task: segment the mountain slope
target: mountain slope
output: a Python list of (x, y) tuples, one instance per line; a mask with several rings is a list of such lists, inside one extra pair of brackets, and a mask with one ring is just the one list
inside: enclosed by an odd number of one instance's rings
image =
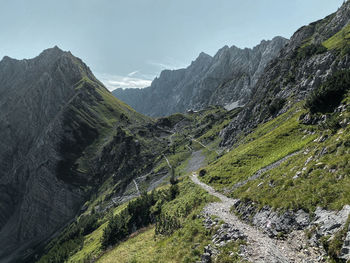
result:
[(56, 47), (43, 51), (37, 58), (19, 61), (6, 57), (0, 62), (0, 139), (0, 231), (1, 261), (13, 260), (19, 254), (30, 254), (32, 250), (23, 250), (43, 241), (74, 217), (96, 182), (103, 181), (103, 174), (99, 173), (94, 162), (104, 145), (110, 143), (110, 138), (115, 132), (114, 127), (127, 127), (131, 122), (135, 125), (149, 123), (148, 119), (143, 117), (113, 97), (108, 91), (93, 75), (89, 69), (82, 61), (71, 54)]
[(176, 112), (184, 112), (189, 109), (201, 109), (209, 105), (219, 105), (223, 106), (231, 104), (238, 105), (244, 104), (250, 96), (251, 90), (256, 83), (269, 61), (277, 56), (280, 50), (288, 41), (281, 37), (277, 37), (269, 41), (263, 41), (258, 45), (252, 49), (240, 49), (234, 46), (230, 47), (226, 46), (219, 50), (214, 58), (202, 52), (197, 59), (186, 69), (172, 70), (165, 70), (152, 83), (150, 87), (143, 89), (118, 89), (112, 92), (114, 95), (134, 108), (139, 112), (151, 116), (162, 116), (169, 115)]
[[(232, 145), (241, 133), (246, 134), (260, 123), (264, 122), (284, 112), (298, 101), (303, 100), (313, 91), (319, 87), (331, 76), (340, 71), (348, 69), (350, 65), (349, 58), (348, 45), (346, 45), (346, 31), (350, 18), (350, 4), (348, 1), (335, 13), (330, 15), (323, 19), (310, 24), (301, 28), (294, 34), (289, 42), (281, 52), (279, 56), (268, 65), (254, 88), (252, 97), (247, 103), (240, 115), (236, 117), (228, 128), (222, 133), (223, 139), (222, 145)], [(339, 34), (342, 34), (343, 44), (334, 44), (339, 42)]]

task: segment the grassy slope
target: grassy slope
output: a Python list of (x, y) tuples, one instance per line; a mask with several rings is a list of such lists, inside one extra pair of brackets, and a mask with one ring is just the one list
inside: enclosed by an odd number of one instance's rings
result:
[[(261, 205), (270, 205), (274, 207), (278, 207), (295, 209), (302, 208), (306, 210), (313, 210), (318, 206), (333, 209), (341, 209), (343, 205), (350, 203), (350, 170), (349, 166), (350, 156), (349, 146), (350, 134), (350, 127), (346, 126), (333, 135), (330, 130), (316, 126), (306, 126), (299, 123), (299, 116), (305, 111), (302, 106), (298, 105), (288, 112), (260, 126), (252, 133), (241, 140), (239, 144), (227, 154), (207, 167), (208, 174), (202, 179), (218, 189), (229, 188), (236, 183), (248, 178), (260, 169), (294, 152), (302, 150), (299, 154), (292, 157), (277, 167), (267, 172), (260, 178), (250, 182), (234, 191), (232, 196), (255, 201)], [(348, 110), (340, 115), (341, 119), (349, 118), (350, 114)], [(324, 142), (318, 142), (320, 138), (329, 136)], [(349, 101), (349, 96), (344, 102)]]
[(349, 47), (348, 46), (350, 42), (350, 24), (348, 24), (341, 30), (333, 36), (327, 40), (323, 42), (323, 45), (328, 49), (336, 49), (341, 50), (347, 47)]
[[(202, 224), (201, 220), (194, 215), (199, 214), (203, 206), (208, 202), (215, 200), (204, 191), (194, 184), (186, 177), (179, 185), (180, 189), (180, 194), (172, 201), (163, 205), (164, 211), (170, 215), (177, 215), (182, 222), (183, 228), (176, 230), (174, 234), (170, 236), (154, 236), (154, 227), (151, 227), (144, 232), (142, 230), (139, 235), (132, 235), (133, 237), (122, 243), (114, 249), (106, 252), (97, 262), (115, 262), (117, 257), (119, 262), (129, 262), (133, 259), (138, 260), (135, 262), (193, 262), (194, 259), (198, 259), (203, 250), (203, 246), (209, 243), (209, 236)], [(68, 262), (84, 262), (84, 260), (95, 258), (102, 254), (100, 240), (103, 232), (103, 228), (108, 224), (104, 223), (97, 229), (90, 234), (84, 237), (84, 243), (83, 247), (69, 258)], [(200, 244), (197, 249), (193, 250), (192, 248), (196, 243)], [(118, 213), (122, 208), (118, 207), (113, 213)], [(167, 257), (170, 253), (173, 257)]]
[[(346, 204), (350, 204), (350, 168), (349, 164), (350, 158), (349, 146), (350, 135), (349, 137), (350, 127), (340, 129), (337, 133), (332, 135), (329, 131), (318, 131), (317, 135), (318, 139), (328, 135), (329, 137), (325, 142), (311, 141), (304, 147), (302, 152), (283, 163), (278, 167), (265, 173), (262, 178), (251, 182), (238, 190), (235, 194), (241, 197), (252, 199), (259, 202), (261, 205), (268, 204), (274, 207), (280, 207), (297, 209), (302, 208), (306, 210), (313, 210), (318, 206), (324, 207), (330, 209), (340, 209)], [(348, 112), (343, 115), (349, 115)]]
[[(88, 105), (89, 114), (74, 105), (71, 106), (71, 110), (85, 122), (90, 123), (98, 132), (99, 136), (90, 146), (85, 149), (81, 158), (77, 161), (78, 169), (82, 172), (87, 172), (89, 164), (89, 159), (91, 158), (101, 151), (104, 145), (110, 141), (115, 132), (114, 127), (119, 126), (125, 127), (128, 126), (127, 120), (133, 123), (133, 126), (152, 121), (148, 118), (138, 113), (129, 106), (116, 98), (105, 88), (99, 85), (86, 77), (84, 77), (77, 85), (77, 89), (85, 88), (92, 85), (100, 98), (95, 101), (91, 102), (89, 106)], [(96, 97), (87, 90), (84, 90), (89, 94), (90, 98), (96, 99)], [(93, 116), (95, 122), (91, 123), (90, 119)]]
[(301, 111), (296, 113), (297, 109), (293, 108), (292, 110), (265, 124), (257, 128), (255, 132), (242, 139), (239, 145), (231, 150), (230, 152), (212, 164), (207, 168), (209, 176), (204, 178), (205, 181), (212, 184), (219, 189), (230, 186), (249, 177), (262, 168), (282, 158), (287, 155), (300, 149), (309, 142), (314, 139), (314, 136), (305, 136), (301, 131), (306, 128), (299, 125), (298, 120)]

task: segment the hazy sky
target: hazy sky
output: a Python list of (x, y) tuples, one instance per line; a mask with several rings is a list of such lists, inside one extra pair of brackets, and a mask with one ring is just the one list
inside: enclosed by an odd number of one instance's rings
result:
[(151, 80), (165, 68), (173, 69), (186, 66), (203, 51), (213, 56), (218, 49), (225, 45), (242, 47), (253, 47), (263, 39), (270, 39), (277, 35), (289, 38), (299, 27), (321, 18), (337, 10), (344, 0), (0, 0), (0, 57), (7, 55), (18, 59), (35, 57), (44, 49), (57, 45), (64, 50), (68, 50), (85, 61), (97, 76), (111, 89), (118, 87), (139, 87), (148, 86)]

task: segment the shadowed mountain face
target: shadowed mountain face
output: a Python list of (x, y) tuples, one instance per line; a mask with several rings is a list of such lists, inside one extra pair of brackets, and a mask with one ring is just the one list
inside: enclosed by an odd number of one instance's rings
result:
[(89, 190), (100, 180), (92, 166), (97, 151), (93, 151), (92, 147), (97, 147), (115, 125), (123, 126), (130, 121), (134, 123), (145, 120), (130, 108), (113, 97), (95, 77), (84, 63), (69, 52), (65, 52), (55, 47), (44, 51), (37, 58), (21, 61), (5, 57), (0, 63), (0, 221), (0, 262), (14, 261), (17, 255), (31, 253), (25, 249), (46, 239), (75, 216)]
[(230, 47), (226, 46), (219, 50), (214, 58), (202, 52), (197, 59), (186, 69), (172, 70), (165, 70), (161, 72), (160, 77), (155, 79), (152, 83), (150, 87), (143, 89), (116, 89), (113, 93), (115, 96), (133, 107), (139, 112), (151, 116), (162, 116), (169, 115), (176, 112), (184, 112), (189, 109), (201, 109), (209, 105), (218, 105), (230, 107), (235, 107), (232, 105), (243, 105), (250, 97), (252, 88), (271, 59), (275, 58), (288, 41), (281, 37), (277, 37), (270, 41), (263, 41), (257, 46), (252, 49), (240, 49), (234, 46)]

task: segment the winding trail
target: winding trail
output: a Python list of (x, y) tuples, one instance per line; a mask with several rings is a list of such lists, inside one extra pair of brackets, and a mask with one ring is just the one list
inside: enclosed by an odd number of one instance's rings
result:
[(168, 138), (169, 140), (169, 145), (172, 145), (173, 144), (173, 140), (172, 137), (177, 133), (173, 132), (172, 133)]
[(247, 224), (242, 221), (236, 216), (230, 212), (231, 207), (239, 200), (229, 198), (222, 194), (216, 191), (211, 187), (200, 181), (197, 174), (193, 173), (191, 177), (192, 181), (208, 192), (210, 194), (220, 199), (221, 202), (210, 203), (203, 209), (205, 214), (217, 216), (225, 222), (233, 225), (241, 231), (247, 236), (247, 250), (245, 255), (250, 262), (267, 263), (307, 263), (320, 262), (319, 254), (314, 251), (304, 251), (299, 249), (289, 240), (279, 240), (271, 238), (255, 227)]
[(134, 178), (133, 181), (135, 185), (135, 187), (137, 191), (138, 196), (140, 196), (141, 195), (139, 189), (137, 182), (136, 182)]
[(194, 150), (188, 145), (185, 146), (189, 149), (190, 153), (191, 152)]
[(163, 156), (165, 159), (170, 169), (172, 169), (172, 167), (168, 159), (164, 153)]
[(221, 153), (217, 150), (214, 150), (210, 149), (210, 148), (199, 141), (191, 137), (190, 138), (191, 140), (198, 143), (199, 144), (203, 147), (210, 151), (216, 151), (214, 152), (218, 155)]
[(193, 138), (190, 139), (195, 142), (196, 142), (202, 146), (203, 147), (208, 149), (209, 151), (208, 147), (199, 141)]

